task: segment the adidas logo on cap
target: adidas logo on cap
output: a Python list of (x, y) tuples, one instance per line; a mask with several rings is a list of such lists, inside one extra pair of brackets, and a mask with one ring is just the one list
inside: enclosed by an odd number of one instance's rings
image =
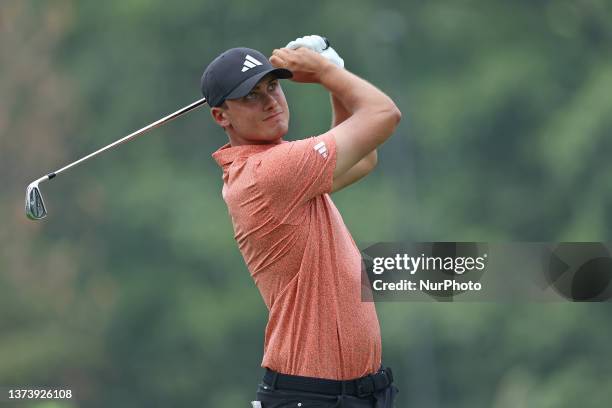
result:
[(247, 54), (245, 59), (243, 63), (242, 72), (245, 72), (252, 68), (256, 67), (254, 66), (262, 65), (262, 62)]

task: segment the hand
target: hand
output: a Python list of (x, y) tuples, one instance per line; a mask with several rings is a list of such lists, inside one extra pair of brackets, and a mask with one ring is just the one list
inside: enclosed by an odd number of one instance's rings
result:
[(328, 60), (319, 54), (307, 48), (302, 47), (295, 50), (284, 48), (274, 50), (270, 59), (271, 64), (276, 67), (289, 69), (293, 74), (292, 80), (297, 82), (314, 83), (319, 83), (322, 76), (327, 69), (334, 68), (334, 65)]
[(311, 35), (307, 36), (301, 37), (293, 41), (289, 42), (286, 46), (286, 48), (295, 49), (302, 47), (308, 48), (322, 55), (336, 65), (342, 68), (344, 67), (344, 61), (330, 45), (328, 40), (326, 38), (316, 35)]

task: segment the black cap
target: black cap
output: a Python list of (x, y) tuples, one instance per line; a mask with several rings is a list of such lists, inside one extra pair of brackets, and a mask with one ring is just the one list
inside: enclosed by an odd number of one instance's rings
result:
[(248, 94), (252, 89), (266, 74), (273, 73), (278, 78), (292, 78), (292, 72), (282, 68), (274, 68), (266, 57), (259, 51), (248, 48), (241, 47), (227, 50), (212, 61), (203, 73), (201, 80), (201, 90), (209, 105), (214, 107), (222, 105), (226, 99), (233, 99), (240, 98)]

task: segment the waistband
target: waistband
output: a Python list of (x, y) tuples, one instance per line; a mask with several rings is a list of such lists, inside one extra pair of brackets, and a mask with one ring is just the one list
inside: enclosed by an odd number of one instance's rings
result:
[(263, 381), (274, 389), (307, 392), (332, 395), (350, 395), (362, 398), (371, 395), (376, 392), (386, 388), (393, 382), (393, 375), (390, 367), (381, 367), (377, 372), (363, 377), (351, 380), (334, 380), (292, 375), (282, 374), (267, 368), (263, 378)]

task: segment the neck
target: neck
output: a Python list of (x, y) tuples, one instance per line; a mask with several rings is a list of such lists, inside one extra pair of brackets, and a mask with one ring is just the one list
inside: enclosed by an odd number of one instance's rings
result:
[(283, 142), (283, 137), (270, 141), (258, 140), (254, 140), (242, 138), (231, 135), (228, 134), (229, 143), (233, 147), (245, 145), (272, 145), (279, 144)]

